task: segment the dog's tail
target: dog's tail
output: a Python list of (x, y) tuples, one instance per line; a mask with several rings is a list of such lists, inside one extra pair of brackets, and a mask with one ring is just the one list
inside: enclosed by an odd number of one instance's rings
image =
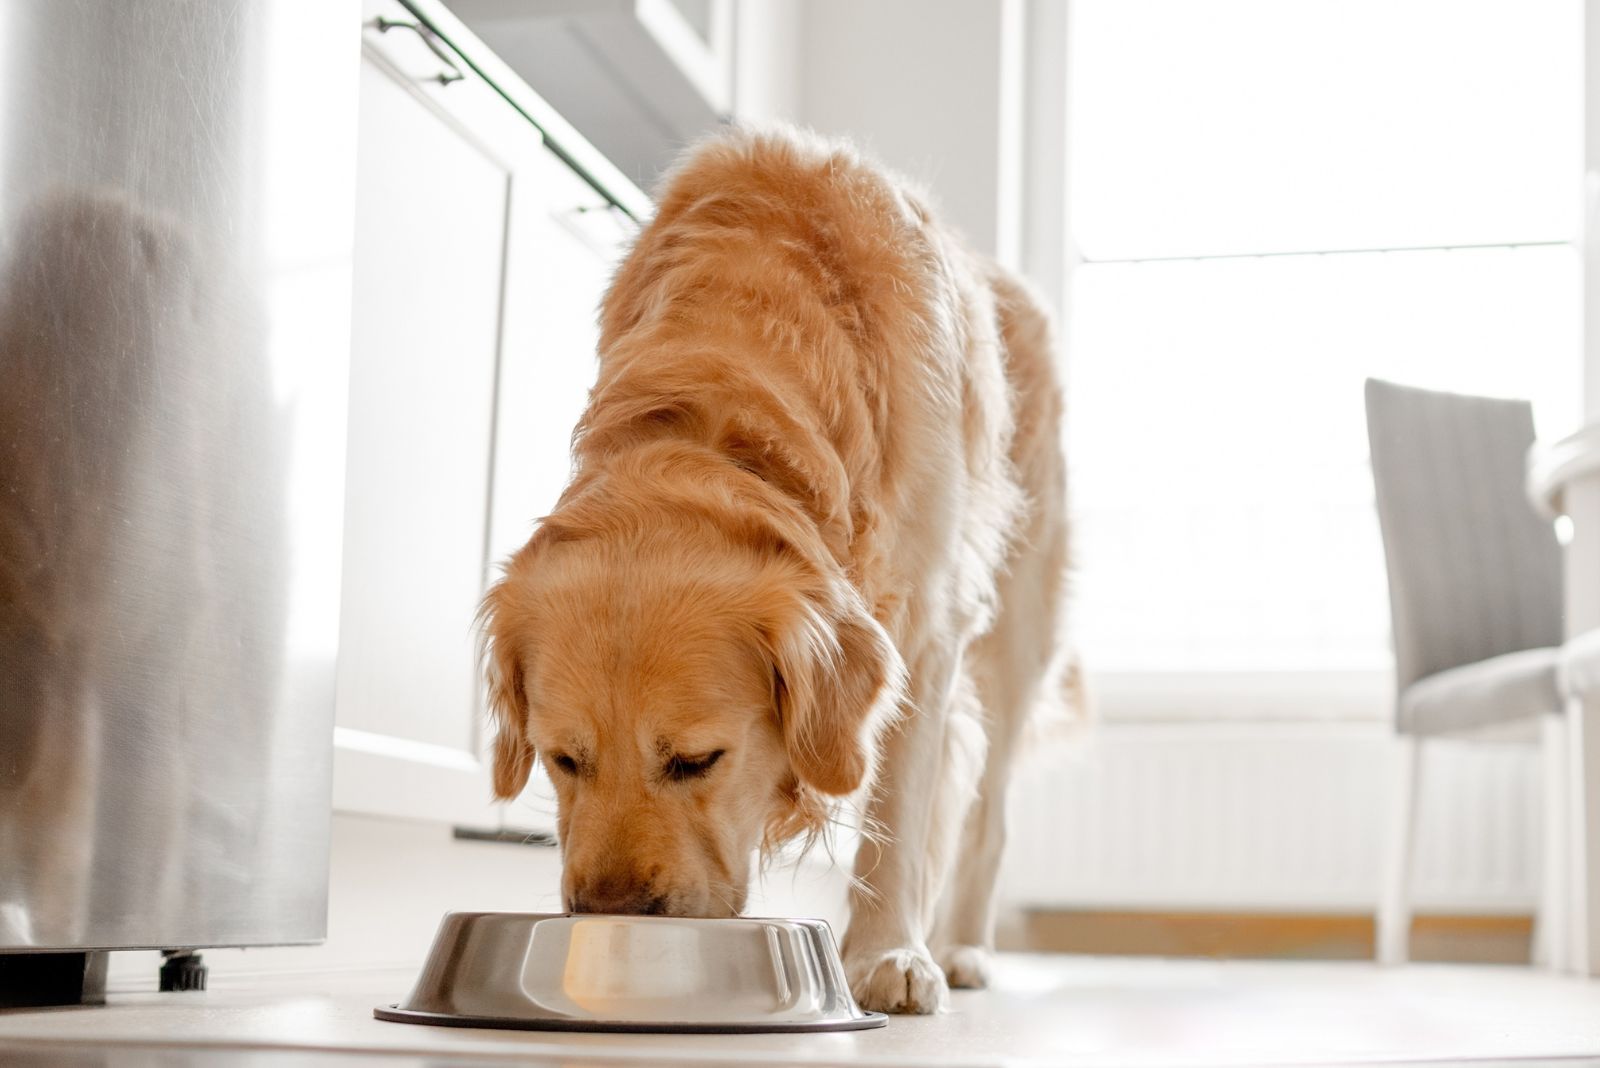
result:
[(1094, 739), (1099, 716), (1097, 702), (1081, 657), (1075, 648), (1069, 647), (1063, 651), (1055, 668), (1044, 679), (1024, 730), (1023, 763), (1031, 763), (1041, 759), (1052, 762), (1061, 757), (1080, 758), (1086, 755)]

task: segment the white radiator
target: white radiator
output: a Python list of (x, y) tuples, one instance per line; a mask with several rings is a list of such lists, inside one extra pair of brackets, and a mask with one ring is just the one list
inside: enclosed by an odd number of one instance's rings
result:
[[(1045, 751), (1020, 772), (1012, 799), (1012, 833), (1006, 859), (1005, 898), (1012, 905), (1072, 908), (1371, 911), (1376, 900), (1387, 817), (1388, 728), (1377, 724), (1103, 724), (1086, 750), (1075, 754)], [(1537, 890), (1539, 826), (1537, 752), (1531, 745), (1432, 742), (1425, 747), (1424, 794), (1414, 888), (1419, 909), (1446, 912), (1531, 912)]]

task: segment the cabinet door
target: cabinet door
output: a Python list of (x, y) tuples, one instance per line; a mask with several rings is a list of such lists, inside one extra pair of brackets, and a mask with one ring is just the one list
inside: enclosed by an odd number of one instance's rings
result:
[[(570, 436), (584, 408), (595, 377), (599, 305), (634, 224), (614, 209), (553, 153), (546, 151), (518, 171), (513, 178), (506, 280), (509, 299), (504, 322), (495, 419), (495, 448), (488, 540), (494, 578), (500, 574), (500, 565), (530, 538), (538, 518), (550, 512), (570, 476)], [(553, 788), (538, 767), (524, 794), (503, 813), (506, 825), (542, 829), (554, 826)]]
[(451, 66), (448, 49), (396, 3), (369, 4), (363, 44), (343, 603), (338, 680), (334, 804), (345, 810), (477, 824), (499, 819), (491, 803), (472, 624), (485, 579), (496, 384), (505, 311), (507, 248), (515, 174), (545, 155), (539, 133), (463, 63)]
[(547, 152), (515, 177), (507, 285), (518, 306), (516, 316), (508, 316), (499, 380), (493, 501), (490, 516), (490, 556), (497, 566), (528, 540), (537, 519), (550, 511), (569, 478), (571, 436), (595, 379), (599, 305), (624, 246), (633, 233), (633, 222), (610, 206), (555, 155)]

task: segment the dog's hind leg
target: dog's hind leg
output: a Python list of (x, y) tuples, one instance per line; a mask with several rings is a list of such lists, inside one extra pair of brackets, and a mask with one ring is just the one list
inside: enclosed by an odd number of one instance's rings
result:
[(1007, 370), (1016, 398), (1016, 433), (1011, 450), (1013, 466), (1028, 503), (1004, 568), (997, 579), (998, 606), (994, 624), (969, 650), (968, 665), (976, 687), (988, 740), (987, 761), (964, 826), (959, 853), (942, 901), (931, 946), (952, 987), (986, 986), (997, 921), (996, 883), (1006, 840), (1006, 796), (1013, 762), (1035, 710), (1085, 712), (1078, 666), (1064, 647), (1064, 619), (1069, 552), (1065, 465), (1060, 438), (1062, 409), (1048, 320), (1027, 292), (999, 271), (992, 276), (1007, 354)]
[(1071, 679), (1062, 679), (1058, 646), (1060, 600), (1045, 592), (1059, 590), (1059, 583), (1041, 572), (1059, 553), (1026, 550), (1037, 559), (1014, 559), (1013, 570), (1003, 585), (1005, 599), (993, 630), (971, 650), (971, 666), (988, 738), (987, 756), (976, 795), (967, 813), (958, 853), (941, 902), (932, 948), (952, 987), (971, 988), (986, 986), (997, 921), (996, 884), (1006, 842), (1006, 801), (1013, 762), (1023, 743), (1032, 711), (1042, 702), (1054, 700)]

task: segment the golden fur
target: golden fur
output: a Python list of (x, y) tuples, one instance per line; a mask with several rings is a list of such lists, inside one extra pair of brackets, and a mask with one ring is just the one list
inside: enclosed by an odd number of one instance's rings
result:
[[(858, 850), (859, 886), (844, 951), (856, 995), (871, 1008), (929, 1012), (941, 1006), (946, 982), (981, 984), (984, 948), (992, 941), (992, 869), (948, 877), (963, 821), (975, 854), (998, 858), (1005, 768), (1031, 706), (1061, 697), (1060, 606), (1067, 563), (1059, 396), (1045, 316), (1012, 277), (962, 246), (907, 186), (842, 146), (786, 130), (732, 130), (693, 149), (663, 184), (656, 218), (645, 228), (602, 304), (599, 376), (575, 436), (575, 477), (486, 599), (483, 612), (491, 703), (499, 724), (494, 780), (500, 797), (515, 797), (540, 758), (556, 783), (567, 905), (575, 910), (730, 915), (743, 906), (753, 852), (819, 828), (836, 799), (860, 793), (885, 835)], [(942, 891), (949, 917), (934, 931)]]

